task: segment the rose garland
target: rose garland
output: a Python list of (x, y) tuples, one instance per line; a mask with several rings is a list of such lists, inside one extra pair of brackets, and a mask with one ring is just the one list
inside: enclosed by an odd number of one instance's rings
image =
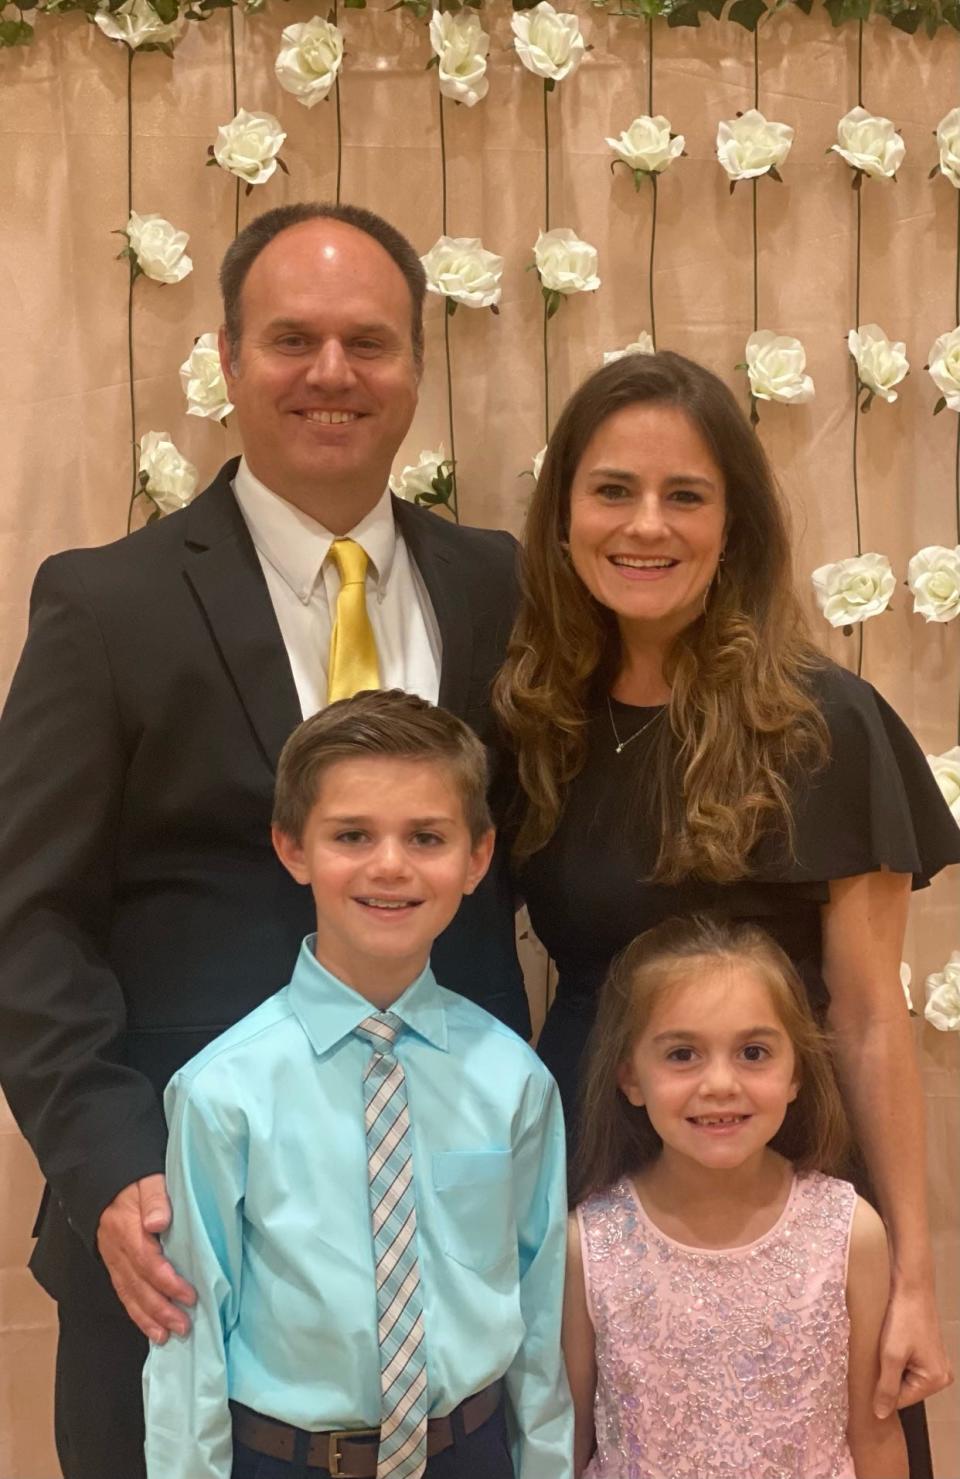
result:
[(858, 642), (857, 675), (863, 672), (863, 622), (887, 610), (896, 585), (888, 558), (878, 553), (863, 554), (862, 547), (858, 468), (858, 447), (861, 416), (869, 410), (875, 398), (891, 404), (897, 400), (896, 386), (910, 370), (903, 342), (889, 340), (877, 324), (861, 324), (862, 214), (862, 186), (865, 178), (893, 180), (905, 156), (905, 147), (891, 120), (870, 114), (863, 106), (863, 66), (864, 32), (862, 20), (858, 27), (857, 54), (857, 104), (838, 123), (837, 140), (827, 152), (836, 152), (853, 170), (852, 184), (856, 205), (856, 254), (854, 304), (855, 328), (848, 333), (848, 348), (853, 360), (854, 398), (852, 425), (852, 473), (857, 555), (814, 570), (812, 577), (816, 597), (827, 620), (850, 636), (857, 626)]
[(393, 485), (395, 492), (427, 506), (445, 505), (459, 523), (459, 513), (451, 341), (451, 321), (459, 305), (499, 312), (503, 258), (485, 249), (479, 239), (448, 236), (448, 186), (445, 115), (445, 100), (472, 108), (486, 96), (489, 86), (486, 74), (490, 40), (476, 14), (435, 12), (431, 14), (429, 30), (432, 55), (427, 68), (437, 68), (441, 185), (441, 236), (421, 261), (427, 277), (427, 289), (444, 298), (444, 340), (448, 430), (451, 448), (449, 461), (442, 450), (422, 453), (418, 465), (404, 469)]
[(534, 266), (539, 276), (543, 302), (542, 354), (543, 358), (545, 438), (549, 439), (551, 421), (548, 325), (566, 297), (575, 292), (596, 290), (599, 284), (596, 250), (567, 227), (551, 229), (549, 95), (560, 81), (574, 74), (581, 65), (586, 49), (577, 15), (556, 11), (549, 0), (542, 0), (537, 4), (513, 15), (511, 23), (515, 49), (523, 66), (543, 81), (544, 195), (544, 229), (540, 231), (534, 250)]
[[(249, 15), (264, 10), (266, 0), (5, 0), (0, 0), (0, 48), (27, 45), (34, 39), (35, 25), (25, 17), (81, 10), (92, 19), (99, 15), (130, 33), (147, 29), (154, 34), (150, 44), (154, 49), (165, 49), (171, 35), (156, 39), (163, 28), (206, 21), (215, 10), (235, 5)], [(781, 8), (781, 0), (776, 0), (769, 6), (761, 0), (655, 0), (594, 0), (593, 8), (645, 21), (662, 16), (670, 27), (699, 27), (702, 14), (754, 31), (761, 16)], [(835, 27), (859, 22), (873, 14), (910, 35), (922, 27), (929, 38), (934, 36), (944, 27), (960, 31), (960, 12), (955, 0), (824, 0), (823, 6)], [(430, 13), (431, 0), (397, 0), (397, 4), (412, 11), (420, 20)], [(458, 12), (466, 5), (479, 10), (482, 0), (444, 0), (444, 11)], [(813, 9), (813, 0), (792, 0), (796, 10), (809, 16)], [(367, 0), (344, 0), (345, 9), (365, 9)], [(521, 12), (531, 8), (530, 0), (512, 0), (513, 10)]]
[(335, 199), (339, 203), (341, 196), (342, 168), (342, 129), (340, 87), (340, 75), (344, 51), (343, 35), (337, 24), (337, 4), (335, 0), (330, 21), (316, 15), (306, 22), (288, 26), (282, 32), (280, 50), (275, 60), (274, 71), (280, 85), (308, 110), (328, 99), (332, 92), (335, 99), (336, 117), (336, 176)]
[(652, 18), (647, 19), (647, 114), (637, 117), (618, 138), (607, 137), (605, 141), (616, 156), (609, 168), (613, 174), (619, 164), (632, 173), (636, 191), (640, 191), (645, 180), (649, 180), (652, 194), (650, 241), (648, 260), (648, 310), (650, 323), (649, 338), (652, 352), (656, 346), (656, 331), (654, 278), (658, 193), (658, 177), (678, 158), (685, 155), (685, 140), (683, 135), (673, 133), (668, 119), (653, 112), (654, 39)]

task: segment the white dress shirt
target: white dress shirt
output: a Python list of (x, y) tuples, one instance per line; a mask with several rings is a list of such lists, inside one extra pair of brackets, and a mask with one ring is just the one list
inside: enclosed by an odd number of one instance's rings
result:
[[(340, 580), (335, 562), (327, 557), (336, 535), (260, 483), (242, 458), (232, 486), (258, 555), (286, 649), (304, 718), (326, 705), (329, 647)], [(394, 521), (389, 488), (373, 508), (347, 535), (367, 552), (366, 600), (379, 660), (381, 686), (412, 692), (435, 704), (439, 696), (442, 647), (438, 625), (424, 582)]]

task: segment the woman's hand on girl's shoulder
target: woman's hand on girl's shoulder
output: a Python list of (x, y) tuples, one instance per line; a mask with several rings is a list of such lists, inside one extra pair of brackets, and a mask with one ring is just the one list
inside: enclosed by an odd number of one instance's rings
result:
[(858, 1197), (851, 1230), (846, 1296), (850, 1325), (848, 1379), (848, 1441), (852, 1453), (857, 1479), (908, 1479), (909, 1467), (905, 1442), (896, 1411), (881, 1419), (875, 1409), (877, 1388), (881, 1370), (880, 1343), (890, 1292), (890, 1263), (886, 1232), (880, 1216), (868, 1203)]

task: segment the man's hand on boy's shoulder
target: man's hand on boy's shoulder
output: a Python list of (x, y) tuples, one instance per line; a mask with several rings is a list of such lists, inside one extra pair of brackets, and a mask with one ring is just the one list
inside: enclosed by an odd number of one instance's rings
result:
[(164, 1175), (157, 1173), (132, 1183), (123, 1189), (103, 1211), (98, 1225), (97, 1247), (110, 1276), (115, 1291), (130, 1318), (149, 1339), (159, 1344), (164, 1343), (171, 1332), (185, 1336), (190, 1327), (189, 1317), (172, 1301), (192, 1305), (196, 1298), (195, 1291), (176, 1271), (162, 1253), (158, 1236), (170, 1226), (171, 1212)]

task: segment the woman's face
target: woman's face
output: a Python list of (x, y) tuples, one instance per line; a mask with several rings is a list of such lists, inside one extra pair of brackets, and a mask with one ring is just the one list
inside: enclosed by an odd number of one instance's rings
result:
[(571, 485), (569, 545), (572, 565), (592, 596), (615, 614), (626, 639), (661, 642), (673, 638), (702, 613), (704, 596), (715, 574), (725, 540), (726, 496), (723, 476), (699, 431), (684, 411), (669, 404), (641, 402), (612, 413), (599, 426), (584, 451)]

